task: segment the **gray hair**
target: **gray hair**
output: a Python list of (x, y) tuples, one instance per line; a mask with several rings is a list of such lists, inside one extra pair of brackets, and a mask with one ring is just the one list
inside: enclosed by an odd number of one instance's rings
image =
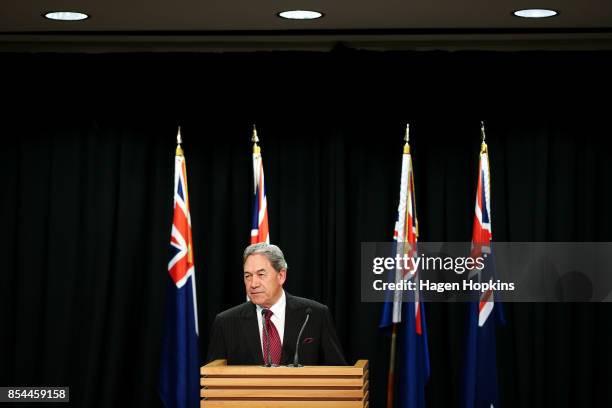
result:
[(279, 247), (275, 245), (264, 243), (257, 243), (249, 246), (245, 249), (243, 256), (243, 265), (248, 257), (249, 256), (255, 254), (261, 254), (265, 255), (270, 262), (274, 269), (278, 272), (282, 269), (287, 269), (288, 267), (287, 262), (285, 261), (283, 253)]

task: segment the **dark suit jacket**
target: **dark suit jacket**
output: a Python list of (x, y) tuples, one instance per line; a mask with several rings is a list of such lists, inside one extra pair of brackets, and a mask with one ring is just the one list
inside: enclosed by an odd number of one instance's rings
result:
[[(286, 299), (285, 325), (281, 361), (281, 365), (291, 364), (293, 361), (298, 333), (306, 317), (306, 310), (309, 306), (311, 310), (309, 321), (302, 334), (299, 349), (299, 362), (304, 365), (346, 365), (329, 310), (326, 306), (312, 300), (293, 296), (285, 291)], [(263, 356), (255, 305), (249, 301), (223, 312), (217, 315), (213, 324), (207, 360), (227, 359), (227, 365), (263, 365)]]

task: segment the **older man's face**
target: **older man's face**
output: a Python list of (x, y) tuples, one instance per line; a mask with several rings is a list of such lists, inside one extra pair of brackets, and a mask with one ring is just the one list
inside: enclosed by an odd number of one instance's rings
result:
[(264, 308), (270, 308), (280, 298), (282, 291), (282, 287), (286, 278), (286, 269), (282, 269), (278, 272), (274, 269), (266, 256), (262, 254), (255, 254), (248, 256), (244, 264), (244, 281), (247, 294), (253, 303), (259, 305)]

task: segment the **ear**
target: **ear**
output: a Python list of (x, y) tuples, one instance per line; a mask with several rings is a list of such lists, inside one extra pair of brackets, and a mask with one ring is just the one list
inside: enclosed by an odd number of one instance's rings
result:
[(277, 278), (279, 282), (280, 285), (283, 285), (286, 280), (286, 272), (287, 272), (286, 268), (282, 268), (278, 273)]

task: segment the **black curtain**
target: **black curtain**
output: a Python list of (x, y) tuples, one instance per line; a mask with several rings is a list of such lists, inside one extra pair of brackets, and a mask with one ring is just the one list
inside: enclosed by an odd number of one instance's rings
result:
[[(371, 360), (371, 406), (384, 407), (389, 339), (377, 328), (382, 305), (360, 302), (359, 255), (361, 241), (390, 241), (396, 214), (404, 127), (410, 121), (421, 241), (470, 241), (473, 215), (481, 119), (486, 121), (491, 163), (493, 236), (496, 241), (612, 241), (609, 106), (612, 52), (366, 52), (339, 48), (329, 53), (154, 54), (0, 54), (0, 62), (6, 73), (1, 152), (0, 246), (4, 265), (0, 287), (0, 385), (70, 385), (72, 407), (160, 406), (156, 390), (172, 209), (173, 159), (177, 124), (183, 129), (193, 223), (202, 355), (207, 351), (209, 327), (215, 314), (244, 300), (240, 254), (249, 241), (252, 179), (250, 131), (257, 122), (264, 160), (272, 241), (283, 248), (289, 264), (287, 291), (326, 303), (331, 308), (348, 361), (364, 358)], [(507, 325), (498, 330), (498, 364), (503, 407), (538, 407), (609, 406), (608, 367), (612, 366), (610, 304), (506, 304)], [(427, 388), (428, 407), (444, 407), (457, 405), (465, 313), (465, 304), (427, 304), (432, 375)]]

